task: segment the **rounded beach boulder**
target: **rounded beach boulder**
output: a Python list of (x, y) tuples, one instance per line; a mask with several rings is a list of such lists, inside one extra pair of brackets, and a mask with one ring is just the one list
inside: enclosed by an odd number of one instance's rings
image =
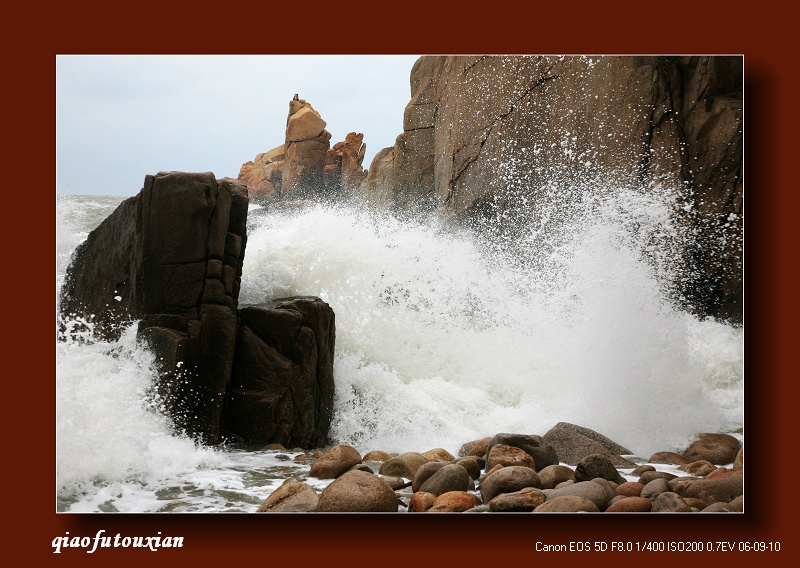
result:
[(742, 446), (738, 439), (731, 435), (719, 433), (704, 433), (698, 435), (697, 439), (683, 452), (683, 456), (691, 461), (706, 460), (716, 465), (722, 465), (734, 463), (738, 453)]
[[(491, 453), (492, 448), (498, 444), (515, 447), (521, 449), (533, 458), (535, 466), (534, 468), (537, 472), (547, 466), (560, 464), (555, 448), (546, 441), (541, 436), (533, 435), (506, 433), (498, 433), (488, 442), (487, 453)], [(512, 464), (515, 465), (526, 465), (524, 464)]]
[(363, 471), (356, 470), (347, 472), (338, 477), (323, 490), (319, 497), (318, 512), (398, 512), (398, 500), (395, 493), (386, 482), (374, 475)]
[(446, 464), (435, 472), (419, 487), (419, 491), (431, 493), (438, 496), (448, 492), (459, 491), (466, 492), (470, 486), (471, 479), (465, 468), (456, 464)]
[(536, 470), (535, 459), (522, 449), (516, 447), (503, 444), (496, 444), (489, 450), (486, 461), (486, 470), (490, 469), (496, 465), (509, 466), (524, 466)]
[(351, 446), (339, 444), (332, 447), (326, 451), (316, 460), (312, 464), (308, 476), (320, 479), (335, 479), (350, 469), (354, 466), (362, 463), (362, 459), (360, 454), (356, 449)]
[(378, 472), (383, 475), (402, 477), (409, 479), (413, 479), (418, 469), (424, 464), (430, 461), (426, 457), (419, 453), (415, 452), (406, 452), (383, 462)]
[(538, 475), (532, 468), (523, 466), (509, 466), (500, 468), (484, 478), (480, 486), (480, 492), (484, 503), (487, 503), (499, 494), (515, 492), (527, 487), (537, 488), (541, 487), (541, 482)]

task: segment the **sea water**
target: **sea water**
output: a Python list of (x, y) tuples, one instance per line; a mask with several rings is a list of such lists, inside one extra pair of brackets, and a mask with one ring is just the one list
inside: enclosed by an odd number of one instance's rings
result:
[[(239, 304), (255, 303), (293, 295), (319, 295), (336, 313), (335, 396), (330, 441), (352, 445), (360, 451), (419, 452), (441, 447), (455, 455), (463, 443), (502, 432), (543, 435), (560, 420), (591, 428), (622, 444), (644, 460), (658, 450), (680, 451), (698, 432), (734, 432), (743, 426), (743, 329), (710, 319), (700, 319), (678, 307), (673, 286), (683, 231), (675, 221), (669, 200), (658, 193), (616, 190), (586, 202), (579, 213), (554, 220), (545, 211), (531, 217), (512, 234), (459, 228), (435, 216), (403, 217), (354, 205), (307, 205), (278, 210), (251, 204)], [(154, 376), (152, 356), (136, 344), (132, 328), (118, 342), (56, 342), (57, 511), (189, 512), (252, 511), (288, 476), (307, 477), (308, 461), (294, 461), (299, 453), (202, 447), (174, 432), (148, 393)], [(56, 300), (72, 251), (123, 198), (57, 196)], [(328, 482), (308, 478), (320, 490)]]

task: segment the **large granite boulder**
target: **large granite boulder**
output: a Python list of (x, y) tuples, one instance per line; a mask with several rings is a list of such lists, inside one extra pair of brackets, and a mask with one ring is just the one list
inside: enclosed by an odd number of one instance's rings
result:
[(180, 429), (206, 442), (219, 442), (222, 407), (232, 365), (237, 333), (237, 303), (245, 248), (248, 199), (246, 188), (230, 180), (217, 180), (212, 173), (162, 172), (146, 176), (141, 193), (126, 200), (77, 247), (67, 271), (61, 297), (61, 315), (66, 320), (77, 318), (92, 322), (95, 338), (117, 340), (124, 324), (139, 320), (138, 337), (154, 350), (161, 375), (157, 388), (162, 404)]
[(500, 56), (423, 56), (415, 64), (410, 73), (411, 98), (405, 110), (403, 131), (392, 148), (377, 152), (359, 192), (364, 199), (395, 207), (431, 209), (445, 216), (473, 221), (492, 230), (513, 231), (516, 219), (534, 219), (549, 210), (548, 224), (554, 225), (556, 216), (567, 220), (577, 212), (584, 192), (604, 191), (609, 187), (628, 187), (647, 192), (665, 190), (671, 193), (680, 222), (689, 228), (683, 256), (686, 267), (679, 285), (692, 308), (701, 314), (742, 322), (743, 59), (739, 56), (608, 56), (604, 57)]
[(153, 395), (178, 428), (203, 443), (216, 444), (229, 434), (235, 439), (308, 447), (325, 445), (332, 412), (333, 392), (334, 315), (329, 306), (317, 298), (298, 297), (238, 310), (238, 297), (247, 236), (246, 228), (249, 199), (246, 187), (230, 179), (217, 180), (212, 173), (163, 172), (146, 176), (142, 192), (124, 201), (74, 252), (60, 296), (60, 335), (114, 341), (126, 326), (137, 321), (137, 339), (151, 349), (159, 375), (153, 386)]

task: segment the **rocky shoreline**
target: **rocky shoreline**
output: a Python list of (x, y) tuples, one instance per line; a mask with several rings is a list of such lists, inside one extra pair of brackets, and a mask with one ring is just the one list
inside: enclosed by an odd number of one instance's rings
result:
[[(580, 512), (636, 513), (653, 512), (743, 512), (743, 445), (736, 436), (724, 433), (701, 433), (683, 452), (657, 451), (644, 464), (622, 446), (590, 429), (562, 422), (542, 436), (504, 433), (465, 443), (455, 456), (440, 447), (422, 452), (390, 453), (372, 450), (362, 456), (353, 446), (338, 444), (323, 449), (299, 453), (293, 460), (310, 464), (308, 477), (290, 476), (262, 502), (255, 512), (385, 513), (404, 512), (537, 512), (575, 513)], [(286, 450), (277, 443), (263, 449)], [(321, 490), (311, 479), (328, 484)]]

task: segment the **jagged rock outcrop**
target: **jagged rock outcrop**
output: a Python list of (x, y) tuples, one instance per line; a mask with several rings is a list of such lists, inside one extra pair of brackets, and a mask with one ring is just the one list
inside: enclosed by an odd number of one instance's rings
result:
[(737, 56), (673, 57), (646, 56), (576, 57), (426, 56), (418, 59), (411, 72), (411, 99), (405, 109), (404, 130), (393, 147), (377, 152), (359, 192), (363, 199), (389, 207), (433, 210), (456, 219), (531, 217), (541, 210), (544, 198), (565, 210), (574, 205), (584, 191), (600, 191), (611, 184), (635, 187), (647, 192), (658, 183), (673, 188), (677, 214), (690, 229), (692, 238), (686, 247), (686, 275), (681, 283), (683, 293), (696, 312), (740, 323), (742, 318), (742, 58)]
[(362, 133), (349, 132), (344, 140), (330, 147), (331, 134), (325, 129), (327, 124), (311, 104), (296, 95), (290, 103), (284, 144), (269, 151), (259, 154), (254, 161), (243, 163), (237, 180), (248, 188), (251, 198), (258, 200), (334, 199), (354, 196), (367, 174), (362, 165), (366, 149)]
[[(160, 375), (153, 389), (159, 404), (173, 420), (176, 427), (202, 442), (216, 444), (227, 434), (237, 439), (312, 446), (325, 445), (332, 411), (333, 387), (334, 312), (318, 298), (288, 298), (269, 306), (254, 306), (238, 310), (238, 296), (247, 237), (246, 228), (249, 198), (246, 187), (230, 179), (217, 180), (212, 173), (163, 172), (146, 176), (142, 192), (126, 200), (77, 247), (66, 273), (60, 300), (61, 336), (80, 334), (110, 341), (118, 339), (125, 324), (138, 321), (137, 339), (150, 346)], [(264, 368), (247, 367), (254, 361)]]

